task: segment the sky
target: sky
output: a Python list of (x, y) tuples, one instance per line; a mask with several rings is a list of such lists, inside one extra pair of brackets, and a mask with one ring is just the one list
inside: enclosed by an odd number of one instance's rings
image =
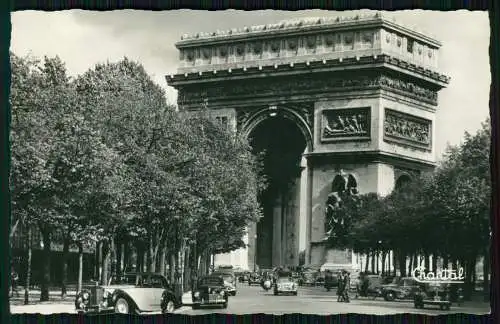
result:
[[(58, 55), (66, 64), (69, 73), (75, 76), (84, 72), (100, 62), (114, 62), (126, 57), (141, 63), (156, 82), (165, 88), (169, 102), (175, 103), (177, 98), (176, 90), (166, 85), (165, 76), (176, 73), (179, 55), (175, 45), (183, 34), (240, 28), (246, 26), (275, 23), (285, 19), (316, 17), (350, 16), (360, 12), (341, 12), (317, 10), (308, 10), (292, 12), (271, 10), (259, 11), (241, 11), (231, 10), (210, 12), (206, 11), (181, 10), (156, 12), (148, 11), (126, 10), (101, 12), (77, 10), (54, 12), (30, 11), (14, 12), (11, 17), (12, 25), (11, 50), (16, 54), (22, 56), (29, 54), (38, 57)], [(464, 10), (447, 12), (416, 10), (383, 12), (398, 22), (424, 32), (442, 42), (439, 56), (440, 72), (451, 77), (450, 85), (439, 93), (439, 104), (436, 117), (436, 156), (438, 160), (448, 144), (455, 145), (462, 141), (465, 130), (473, 134), (489, 115), (489, 91), (491, 79), (488, 48), (490, 39), (489, 21), (487, 11), (468, 11)], [(371, 13), (368, 9), (360, 13)]]

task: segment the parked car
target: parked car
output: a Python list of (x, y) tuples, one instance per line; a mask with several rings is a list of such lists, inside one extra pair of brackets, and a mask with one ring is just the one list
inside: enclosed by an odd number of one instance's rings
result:
[(274, 284), (273, 291), (274, 295), (278, 295), (283, 293), (297, 295), (298, 291), (297, 283), (292, 279), (289, 277), (280, 277), (276, 279), (276, 283)]
[(257, 285), (260, 284), (261, 278), (259, 274), (255, 272), (254, 273), (250, 273), (248, 280), (248, 284), (249, 286), (257, 284)]
[(406, 278), (399, 277), (395, 277), (391, 283), (389, 284), (382, 285), (381, 289), (381, 293), (383, 297), (386, 301), (393, 301), (396, 299), (413, 299), (414, 295), (419, 289), (421, 285), (412, 277), (404, 277)]
[(356, 293), (355, 298), (362, 297), (370, 297), (374, 299), (382, 296), (382, 287), (384, 284), (383, 278), (378, 275), (370, 275), (362, 274), (356, 281), (356, 287), (355, 289)]
[(327, 291), (329, 291), (333, 288), (338, 286), (338, 272), (330, 271), (329, 272), (325, 272), (324, 279), (324, 286)]
[(239, 272), (241, 273), (237, 273), (238, 281), (239, 282), (241, 283), (246, 282), (250, 279), (249, 278), (250, 273), (248, 272)]
[(218, 305), (223, 308), (227, 308), (228, 304), (228, 295), (224, 281), (224, 280), (221, 276), (212, 274), (207, 276), (202, 277), (198, 280), (196, 289), (192, 293), (192, 302), (193, 300), (192, 308), (195, 309), (199, 308), (202, 306), (209, 306)]
[(117, 278), (112, 278), (108, 285), (102, 286), (96, 283), (85, 287), (75, 296), (75, 307), (78, 313), (101, 313), (105, 312), (126, 313), (147, 313), (160, 311), (164, 313), (169, 313), (181, 306), (181, 298), (175, 294), (173, 287), (170, 286), (166, 278), (160, 274), (154, 273), (129, 273)]
[(450, 299), (450, 294), (449, 285), (445, 284), (425, 284), (425, 286), (417, 291), (414, 296), (414, 307), (418, 309), (423, 309), (425, 305), (439, 306), (440, 310), (449, 310), (452, 303)]
[(314, 286), (316, 282), (317, 271), (309, 271), (307, 270), (303, 272), (302, 276), (301, 285), (308, 286)]
[(237, 283), (236, 277), (233, 273), (229, 272), (221, 271), (215, 271), (211, 274), (223, 278), (224, 284), (226, 288), (226, 292), (231, 296), (235, 296), (237, 292), (236, 281)]

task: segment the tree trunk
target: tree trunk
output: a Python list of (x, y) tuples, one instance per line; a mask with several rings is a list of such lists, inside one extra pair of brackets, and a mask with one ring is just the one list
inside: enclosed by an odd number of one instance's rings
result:
[(165, 268), (166, 260), (166, 247), (164, 246), (162, 246), (161, 251), (160, 262), (159, 269), (161, 274), (165, 276), (166, 276), (166, 266)]
[(77, 243), (78, 249), (78, 259), (79, 263), (78, 270), (78, 276), (77, 289), (77, 293), (81, 291), (82, 290), (83, 280), (83, 244), (80, 242)]
[(465, 277), (464, 294), (464, 298), (465, 300), (469, 300), (471, 299), (474, 288), (473, 275), (474, 277), (474, 270), (476, 262), (476, 257), (469, 256), (465, 261), (465, 270)]
[(108, 282), (110, 277), (116, 277), (117, 273), (117, 269), (118, 265), (117, 260), (117, 253), (116, 240), (115, 236), (113, 236), (110, 241), (110, 249), (111, 267), (110, 276), (108, 276)]
[(24, 304), (27, 305), (29, 304), (29, 293), (31, 282), (31, 273), (32, 251), (32, 229), (31, 225), (28, 225), (27, 231), (28, 230), (27, 236), (28, 236), (27, 251), (27, 255), (26, 276), (25, 285), (24, 298)]
[(143, 252), (142, 247), (138, 244), (136, 244), (135, 255), (136, 253), (136, 271), (139, 272), (141, 271), (142, 267), (142, 260)]
[(489, 282), (490, 264), (490, 258), (489, 247), (486, 247), (484, 254), (483, 265), (483, 279), (484, 277), (483, 286), (483, 299), (486, 303), (490, 301), (490, 286)]
[(122, 243), (120, 245), (120, 255), (119, 272), (118, 270), (119, 276), (121, 276), (123, 275), (126, 262), (126, 244)]
[(432, 269), (433, 273), (437, 274), (437, 266), (438, 258), (437, 254), (433, 253), (435, 254), (432, 254)]
[(169, 261), (170, 277), (170, 281), (171, 283), (175, 283), (176, 277), (175, 275), (176, 271), (176, 260), (175, 262), (176, 257), (176, 253), (172, 251), (171, 251), (169, 255)]
[(395, 251), (397, 250), (393, 251), (392, 260), (393, 269), (392, 273), (394, 277), (395, 275), (396, 277), (397, 269), (400, 269), (400, 272), (402, 276), (402, 274), (406, 266), (406, 264), (404, 261), (402, 264), (400, 257), (401, 253), (402, 255), (401, 251)]
[(209, 272), (211, 264), (211, 253), (210, 251), (206, 251), (206, 265), (204, 274), (206, 275), (210, 273)]
[(375, 274), (375, 252), (372, 252), (371, 255), (371, 270), (372, 274)]
[(380, 253), (378, 250), (376, 253), (376, 274), (379, 274), (379, 265), (380, 257)]
[(69, 237), (65, 237), (63, 241), (63, 253), (62, 257), (63, 257), (62, 271), (61, 286), (61, 295), (62, 299), (65, 299), (67, 295), (67, 284), (68, 272), (69, 252), (69, 248), (70, 242)]
[(155, 272), (156, 270), (156, 251), (153, 240), (152, 236), (150, 236), (149, 244), (148, 249), (148, 268), (150, 272)]
[(99, 241), (98, 259), (98, 275), (97, 280), (99, 281), (102, 276), (103, 268), (103, 260), (104, 262), (103, 255), (103, 247), (104, 243), (102, 240), (100, 243)]
[(363, 272), (367, 273), (369, 269), (370, 257), (369, 251), (368, 253), (366, 253), (365, 269), (365, 271)]
[(185, 250), (184, 259), (184, 270), (183, 275), (184, 289), (184, 293), (186, 290), (190, 288), (191, 274), (191, 252), (189, 248)]
[(101, 285), (107, 285), (109, 277), (109, 273), (111, 260), (111, 246), (110, 242), (106, 241), (103, 245), (103, 258), (102, 271), (100, 281), (101, 281)]
[(402, 251), (398, 251), (398, 254), (397, 254), (399, 266), (400, 274), (402, 277), (406, 277), (406, 273), (407, 273), (406, 269), (407, 263), (407, 257), (406, 253)]
[(384, 252), (382, 252), (381, 259), (382, 264), (381, 265), (381, 269), (382, 275), (385, 275), (385, 269), (386, 253)]
[(142, 260), (142, 267), (141, 271), (147, 271), (148, 267), (148, 256), (149, 252), (146, 246), (144, 253), (143, 251)]
[(118, 241), (115, 242), (116, 258), (116, 274), (117, 276), (121, 276), (123, 261), (123, 245)]
[(391, 274), (391, 262), (392, 260), (391, 255), (391, 251), (387, 252), (387, 265), (386, 272), (389, 274)]
[(51, 236), (50, 232), (45, 229), (40, 229), (41, 231), (43, 243), (43, 252), (44, 256), (43, 265), (43, 270), (41, 286), (41, 290), (40, 301), (49, 301), (49, 287), (51, 279), (51, 240)]
[(409, 260), (408, 270), (408, 274), (411, 274), (413, 270), (414, 264), (414, 256), (412, 255), (410, 255)]
[(444, 269), (448, 269), (448, 267), (449, 259), (447, 254), (444, 254), (443, 257), (443, 264), (442, 268)]
[(429, 273), (427, 272), (431, 271), (430, 266), (430, 257), (428, 253), (426, 251), (424, 254), (425, 273)]

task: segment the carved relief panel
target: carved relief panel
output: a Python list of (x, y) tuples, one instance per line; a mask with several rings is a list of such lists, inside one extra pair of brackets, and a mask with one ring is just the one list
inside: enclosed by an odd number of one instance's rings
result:
[(391, 109), (385, 108), (384, 131), (384, 141), (389, 142), (393, 142), (409, 146), (416, 148), (430, 151), (432, 147), (432, 136), (431, 132), (432, 126), (432, 121), (422, 118), (403, 113)]
[(327, 109), (322, 111), (321, 122), (321, 141), (326, 142), (332, 141), (353, 140), (370, 140), (370, 107), (363, 107), (361, 108), (339, 109)]

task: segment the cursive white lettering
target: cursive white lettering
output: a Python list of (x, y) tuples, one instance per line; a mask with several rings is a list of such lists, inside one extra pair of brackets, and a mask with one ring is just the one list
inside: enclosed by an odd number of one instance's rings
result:
[(412, 270), (412, 277), (418, 282), (424, 283), (428, 282), (439, 283), (461, 283), (465, 277), (463, 275), (464, 271), (463, 267), (458, 270), (458, 276), (456, 270), (444, 269), (441, 270), (436, 273), (430, 271), (426, 273), (426, 269), (422, 264)]

